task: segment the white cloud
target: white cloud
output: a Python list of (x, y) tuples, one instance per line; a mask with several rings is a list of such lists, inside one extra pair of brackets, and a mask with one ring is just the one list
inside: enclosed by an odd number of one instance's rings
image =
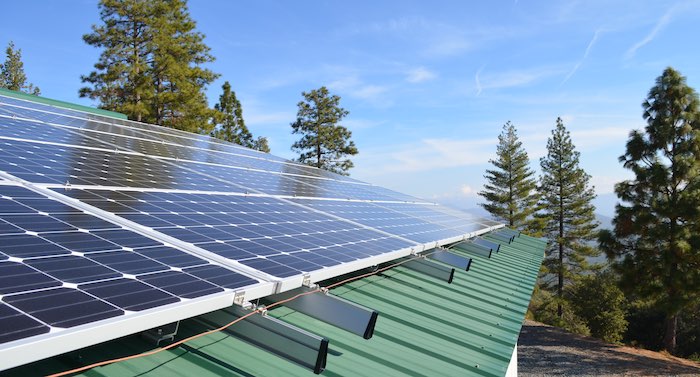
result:
[(440, 38), (436, 38), (434, 42), (430, 44), (426, 51), (426, 55), (431, 56), (435, 56), (446, 57), (456, 55), (473, 47), (473, 45), (465, 36), (452, 34), (445, 34)]
[(419, 83), (435, 79), (437, 76), (435, 73), (423, 67), (419, 67), (408, 72), (407, 76), (406, 81), (410, 83)]
[(477, 95), (486, 89), (499, 89), (523, 86), (526, 86), (553, 76), (560, 75), (566, 71), (560, 67), (541, 67), (541, 68), (514, 70), (492, 73), (483, 74), (481, 69), (475, 74), (475, 79), (477, 91)]
[(590, 182), (595, 188), (596, 195), (603, 195), (607, 194), (614, 193), (614, 188), (615, 184), (620, 182), (624, 180), (632, 178), (630, 174), (625, 174), (625, 176), (620, 176), (592, 175)]
[(388, 150), (384, 148), (380, 150), (368, 151), (357, 159), (366, 159), (365, 163), (357, 163), (369, 169), (361, 174), (368, 176), (380, 176), (387, 173), (394, 173), (398, 172), (407, 173), (427, 171), (486, 163), (495, 151), (494, 145), (498, 141), (494, 139), (459, 140), (445, 139), (424, 139), (414, 144), (398, 145)]
[(357, 75), (351, 74), (352, 75), (347, 75), (336, 79), (328, 84), (328, 86), (330, 89), (342, 91), (345, 90), (350, 90), (357, 87), (361, 85), (361, 82)]
[(384, 86), (377, 85), (373, 85), (361, 85), (357, 87), (350, 90), (350, 95), (359, 98), (368, 100), (371, 99), (376, 99), (380, 96), (388, 91), (388, 87)]
[(465, 184), (460, 187), (460, 193), (465, 196), (476, 196), (477, 194), (477, 190), (476, 190), (472, 187), (469, 185)]
[(347, 94), (352, 97), (358, 98), (366, 101), (376, 106), (385, 107), (392, 104), (391, 100), (386, 97), (386, 93), (390, 90), (388, 86), (372, 84), (368, 84), (363, 81), (355, 74), (350, 74), (335, 80), (329, 83), (328, 87), (332, 90)]
[(659, 19), (655, 25), (649, 33), (641, 40), (636, 43), (629, 49), (626, 51), (625, 58), (629, 59), (633, 57), (639, 49), (651, 42), (655, 39), (659, 32), (663, 30), (667, 24), (671, 21), (673, 17), (679, 8), (679, 6), (675, 5), (667, 10)]
[(563, 84), (569, 80), (576, 72), (582, 64), (583, 62), (588, 56), (593, 47), (597, 41), (600, 33), (601, 33), (602, 29), (596, 30), (585, 51), (582, 58), (577, 62), (573, 68), (567, 75), (564, 79), (561, 84)]
[(480, 79), (480, 74), (484, 67), (483, 66), (476, 72), (474, 80), (475, 78), (476, 91), (477, 89), (476, 94), (478, 97), (481, 93), (483, 88), (482, 87)]

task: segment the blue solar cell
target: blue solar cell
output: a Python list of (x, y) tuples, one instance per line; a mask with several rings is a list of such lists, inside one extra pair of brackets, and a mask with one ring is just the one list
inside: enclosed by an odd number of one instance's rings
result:
[(135, 248), (134, 251), (139, 254), (162, 263), (166, 265), (180, 268), (205, 264), (206, 262), (200, 258), (194, 256), (173, 248), (164, 246), (157, 246), (159, 247)]
[[(111, 268), (125, 274), (136, 275), (160, 271), (168, 271), (170, 267), (142, 255), (136, 252), (121, 250), (122, 251), (100, 252), (87, 255), (86, 258)], [(193, 257), (199, 263), (203, 262)]]
[(33, 232), (47, 232), (66, 231), (77, 230), (75, 227), (60, 221), (52, 217), (43, 215), (37, 214), (0, 215), (3, 220), (14, 225)]
[(133, 248), (139, 247), (158, 246), (162, 245), (161, 243), (152, 239), (128, 230), (122, 229), (116, 230), (102, 230), (92, 231), (91, 233), (102, 238), (126, 247)]
[(12, 308), (5, 304), (0, 303), (0, 330), (0, 344), (11, 341), (25, 338), (50, 332), (50, 327), (45, 325), (38, 321)]
[(0, 252), (12, 257), (23, 258), (40, 257), (45, 256), (70, 254), (70, 251), (37, 236), (25, 234), (19, 235), (8, 235), (0, 236)]
[(223, 291), (223, 289), (215, 285), (199, 279), (185, 273), (173, 271), (168, 271), (143, 276), (141, 280), (149, 284), (179, 297), (188, 298), (195, 298)]
[(274, 276), (283, 277), (287, 277), (297, 275), (302, 271), (291, 267), (285, 266), (270, 260), (257, 257), (259, 258), (255, 258), (247, 260), (242, 260), (241, 263)]
[(117, 316), (124, 315), (123, 311), (107, 303), (76, 289), (63, 288), (52, 289), (32, 292), (3, 297), (3, 301), (51, 326), (62, 328), (67, 328)]
[(48, 213), (80, 213), (81, 211), (77, 209), (51, 199), (45, 198), (16, 198), (15, 201), (37, 211)]
[(73, 251), (85, 253), (99, 252), (104, 251), (121, 249), (120, 245), (113, 243), (89, 233), (77, 231), (72, 232), (52, 233), (41, 233), (41, 237), (54, 243), (58, 244), (67, 249)]
[(47, 288), (61, 286), (61, 282), (50, 277), (24, 264), (5, 261), (0, 263), (0, 294), (5, 295), (13, 293)]
[(26, 232), (22, 229), (4, 221), (0, 220), (0, 235), (25, 233)]
[(141, 282), (129, 279), (118, 279), (81, 285), (80, 284), (79, 288), (99, 298), (125, 310), (135, 311), (139, 311), (169, 304), (180, 302), (179, 298)]
[(61, 256), (57, 257), (26, 260), (25, 263), (61, 281), (72, 283), (81, 283), (106, 279), (121, 277), (122, 275), (113, 270), (91, 261), (89, 259), (77, 256)]
[(113, 229), (120, 228), (120, 226), (114, 224), (101, 219), (92, 215), (81, 213), (58, 213), (51, 216), (56, 219), (80, 229), (89, 230), (94, 230)]
[(232, 274), (230, 270), (216, 265), (209, 264), (207, 265), (189, 268), (182, 270), (185, 272), (225, 288), (234, 289), (255, 283), (256, 281), (238, 274)]
[(12, 201), (3, 201), (1, 202), (0, 203), (0, 214), (7, 214), (26, 213), (27, 211), (27, 207), (23, 206), (20, 204), (16, 202)]

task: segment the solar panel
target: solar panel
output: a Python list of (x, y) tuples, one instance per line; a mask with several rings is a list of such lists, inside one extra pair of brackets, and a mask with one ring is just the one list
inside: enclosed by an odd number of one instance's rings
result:
[[(147, 329), (232, 305), (234, 300), (249, 300), (300, 287), (304, 281), (316, 282), (486, 232), (499, 224), (436, 205), (404, 194), (201, 135), (0, 96), (0, 356), (14, 365)], [(79, 336), (86, 330), (91, 330), (92, 337)], [(0, 370), (8, 367), (0, 361)]]
[(107, 319), (204, 296), (258, 284), (258, 281), (206, 260), (165, 245), (160, 242), (136, 233), (20, 186), (10, 186), (5, 182), (0, 187), (0, 320), (3, 330), (0, 334), (0, 343), (46, 333), (53, 329), (64, 329)]
[(150, 228), (154, 231), (179, 239), (216, 254), (252, 267), (277, 277), (286, 277), (380, 254), (417, 245), (416, 243), (371, 229), (361, 224), (354, 224), (278, 198), (240, 195), (191, 194), (187, 193), (70, 189), (57, 188), (56, 191)]

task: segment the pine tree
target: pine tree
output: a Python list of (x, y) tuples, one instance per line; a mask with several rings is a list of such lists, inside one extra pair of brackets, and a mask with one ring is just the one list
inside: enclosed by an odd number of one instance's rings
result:
[(153, 3), (144, 1), (102, 0), (99, 5), (102, 25), (92, 25), (92, 33), (84, 35), (83, 39), (87, 44), (104, 49), (95, 65), (96, 70), (85, 76), (81, 76), (82, 82), (92, 85), (80, 89), (80, 96), (99, 100), (100, 107), (126, 114), (130, 119), (138, 121), (152, 121), (150, 103), (152, 102), (154, 89), (149, 70), (152, 58), (153, 44), (153, 29), (150, 23), (154, 14)]
[(153, 43), (154, 47), (151, 73), (155, 88), (153, 108), (155, 117), (154, 123), (192, 132), (207, 133), (211, 132), (209, 119), (214, 115), (214, 111), (209, 109), (207, 99), (204, 93), (204, 88), (219, 76), (201, 65), (212, 62), (215, 58), (209, 53), (210, 48), (204, 44), (204, 34), (195, 31), (196, 23), (191, 19), (185, 0), (162, 0), (154, 3), (155, 16), (152, 21), (152, 27), (154, 31)]
[(99, 100), (101, 108), (125, 113), (133, 120), (149, 122), (194, 132), (210, 132), (208, 120), (213, 116), (213, 110), (209, 109), (204, 91), (207, 85), (214, 81), (217, 75), (201, 66), (214, 60), (203, 40), (205, 36), (195, 30), (197, 24), (191, 19), (185, 0), (101, 0), (99, 5), (102, 24), (93, 26), (93, 32), (82, 37), (87, 44), (103, 49), (93, 72), (80, 78), (90, 86), (80, 89), (80, 96)]
[(301, 134), (302, 138), (292, 145), (292, 150), (299, 153), (298, 161), (313, 166), (347, 176), (347, 171), (354, 166), (351, 160), (342, 158), (358, 154), (358, 150), (351, 139), (351, 132), (343, 126), (338, 124), (349, 112), (340, 106), (340, 97), (336, 95), (330, 95), (326, 86), (318, 89), (302, 93), (304, 100), (298, 103), (297, 120), (291, 124), (294, 134)]
[(253, 144), (252, 149), (253, 149), (266, 153), (270, 153), (270, 148), (268, 143), (268, 139), (265, 137), (257, 137), (253, 142)]
[(21, 49), (15, 49), (14, 42), (10, 41), (6, 49), (6, 59), (0, 67), (0, 87), (16, 91), (20, 91), (38, 96), (40, 95), (40, 89), (27, 82), (27, 78), (25, 73), (21, 56)]
[(626, 152), (619, 159), (623, 166), (634, 173), (635, 178), (616, 184), (616, 194), (623, 203), (617, 205), (613, 232), (603, 231), (599, 238), (601, 246), (623, 277), (623, 288), (655, 303), (665, 314), (664, 346), (670, 353), (676, 348), (678, 319), (682, 311), (688, 309), (700, 299), (700, 197), (700, 116), (698, 95), (686, 82), (686, 78), (672, 68), (668, 68), (656, 80), (643, 104), (643, 116), (647, 123), (644, 131), (632, 131), (626, 146)]
[(216, 113), (214, 119), (214, 128), (211, 133), (212, 136), (217, 138), (238, 144), (245, 147), (261, 151), (266, 153), (270, 152), (267, 138), (261, 137), (254, 139), (252, 134), (245, 124), (242, 112), (241, 102), (237, 99), (235, 91), (231, 91), (231, 84), (227, 81), (223, 85), (219, 101), (215, 106)]
[(215, 106), (215, 110), (218, 112), (216, 126), (212, 133), (214, 137), (250, 148), (252, 148), (254, 143), (253, 136), (246, 126), (242, 114), (242, 107), (236, 96), (235, 92), (231, 90), (230, 82), (226, 81), (222, 87), (223, 92), (220, 97), (219, 101)]
[(498, 137), (499, 143), (497, 147), (497, 159), (488, 161), (497, 169), (487, 169), (485, 177), (488, 182), (478, 194), (483, 197), (487, 202), (479, 204), (495, 217), (508, 223), (508, 227), (524, 230), (529, 228), (532, 216), (537, 209), (536, 179), (533, 177), (534, 173), (529, 167), (529, 159), (527, 154), (518, 138), (516, 129), (509, 120), (503, 127), (503, 131)]
[[(560, 301), (557, 308), (557, 315), (561, 319), (563, 307), (561, 302), (564, 298), (564, 289), (575, 277), (589, 268), (586, 257), (599, 255), (598, 250), (588, 245), (587, 242), (595, 239), (597, 224), (594, 213), (595, 208), (591, 203), (595, 196), (594, 189), (589, 184), (590, 177), (579, 165), (580, 152), (576, 151), (571, 139), (570, 133), (565, 127), (561, 118), (557, 118), (557, 125), (547, 143), (547, 156), (540, 159), (542, 174), (540, 181), (540, 204), (541, 212), (537, 214), (543, 221), (545, 235), (551, 242), (547, 249), (544, 264), (546, 274), (543, 279), (543, 288), (554, 291)], [(556, 277), (556, 282), (548, 281), (547, 277)]]

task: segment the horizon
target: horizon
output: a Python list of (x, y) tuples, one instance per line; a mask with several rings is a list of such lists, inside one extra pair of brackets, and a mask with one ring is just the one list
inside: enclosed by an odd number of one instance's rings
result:
[[(244, 4), (190, 2), (190, 13), (216, 61), (206, 66), (222, 76), (206, 90), (210, 106), (217, 102), (223, 82), (228, 80), (243, 106), (243, 116), (254, 135), (269, 137), (272, 154), (292, 159), (290, 147), (297, 137), (290, 133), (302, 92), (325, 86), (342, 98), (341, 105), (351, 113), (342, 124), (350, 128), (359, 151), (351, 177), (466, 210), (476, 207), (489, 159), (495, 157), (497, 138), (505, 121), (512, 121), (538, 175), (540, 158), (546, 153), (546, 142), (558, 116), (562, 117), (598, 195), (597, 212), (608, 217), (614, 215), (614, 183), (632, 176), (618, 162), (630, 130), (644, 128), (641, 104), (655, 80), (668, 65), (682, 72), (691, 87), (700, 88), (699, 52), (689, 48), (699, 27), (693, 22), (700, 11), (699, 1), (656, 2), (639, 7), (637, 2), (593, 2), (550, 5), (517, 1), (486, 5), (454, 3), (430, 6), (417, 2), (391, 2), (377, 6), (367, 2), (349, 4), (310, 2), (303, 5), (271, 2)], [(95, 102), (78, 96), (81, 75), (90, 73), (100, 51), (85, 44), (80, 37), (100, 20), (96, 1), (60, 3), (47, 1), (43, 3), (7, 3), (8, 14), (35, 16), (29, 28), (25, 17), (11, 17), (0, 25), (0, 45), (4, 48), (11, 39), (21, 50), (28, 81), (40, 87), (44, 97), (93, 106)]]

